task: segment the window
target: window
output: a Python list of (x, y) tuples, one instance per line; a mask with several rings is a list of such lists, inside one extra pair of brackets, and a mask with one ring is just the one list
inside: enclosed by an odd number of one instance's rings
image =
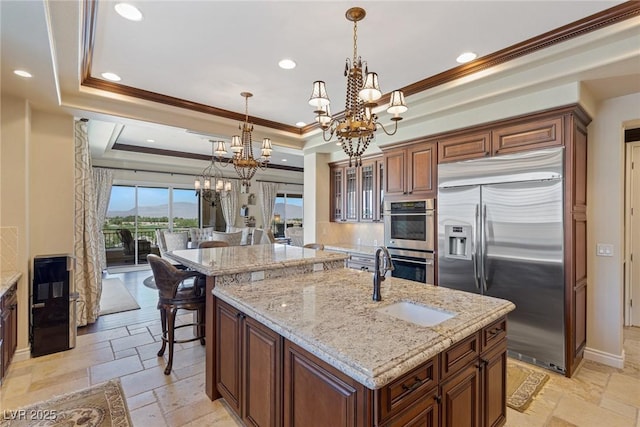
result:
[[(198, 199), (193, 190), (179, 189), (168, 187), (124, 186), (113, 185), (103, 231), (105, 238), (108, 266), (146, 263), (146, 256), (149, 252), (158, 254), (155, 229), (186, 230), (190, 227), (199, 227), (199, 208)], [(128, 246), (118, 230), (128, 229), (133, 239)]]
[(276, 198), (274, 212), (274, 237), (284, 237), (284, 231), (285, 227), (298, 226), (303, 226), (303, 198), (301, 194), (278, 193)]

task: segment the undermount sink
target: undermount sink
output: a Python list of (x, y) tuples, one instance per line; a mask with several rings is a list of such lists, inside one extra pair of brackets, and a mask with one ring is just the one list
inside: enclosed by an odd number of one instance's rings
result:
[(455, 316), (455, 314), (447, 311), (432, 308), (407, 301), (402, 301), (377, 309), (378, 312), (412, 323), (422, 326), (434, 326)]

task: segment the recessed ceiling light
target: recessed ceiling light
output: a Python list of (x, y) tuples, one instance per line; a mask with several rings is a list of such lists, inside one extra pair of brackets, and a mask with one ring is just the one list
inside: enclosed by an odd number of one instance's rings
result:
[(289, 70), (290, 69), (294, 69), (296, 66), (296, 62), (290, 59), (283, 59), (277, 64), (281, 67), (280, 68)]
[(473, 52), (465, 52), (463, 53), (457, 57), (456, 61), (459, 63), (466, 63), (471, 61), (477, 58), (477, 54)]
[(103, 78), (107, 79), (107, 80), (116, 82), (121, 80), (121, 77), (114, 73), (109, 72), (105, 72), (101, 74)]
[(16, 69), (15, 71), (14, 69), (14, 74), (15, 74), (21, 77), (27, 78), (31, 78), (32, 76), (32, 74), (24, 70)]
[(301, 121), (297, 122), (295, 125), (298, 127), (302, 127), (306, 125), (306, 123)]
[(153, 143), (156, 141), (153, 139), (147, 139), (146, 142)]
[(284, 158), (283, 157), (282, 162), (287, 162), (287, 160), (288, 159)]
[(113, 7), (119, 15), (126, 19), (133, 21), (141, 21), (143, 17), (140, 10), (134, 6), (128, 3), (118, 3)]

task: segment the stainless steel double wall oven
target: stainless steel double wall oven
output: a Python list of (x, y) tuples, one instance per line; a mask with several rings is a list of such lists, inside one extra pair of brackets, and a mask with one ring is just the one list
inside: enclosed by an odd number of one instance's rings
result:
[(395, 267), (392, 276), (430, 284), (434, 283), (434, 228), (435, 205), (433, 199), (421, 199), (423, 200), (384, 201), (384, 222), (385, 244), (391, 255)]

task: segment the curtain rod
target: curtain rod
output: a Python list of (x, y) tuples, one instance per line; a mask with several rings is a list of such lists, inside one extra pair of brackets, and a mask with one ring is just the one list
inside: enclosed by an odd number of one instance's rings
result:
[[(169, 172), (157, 171), (145, 169), (116, 167), (98, 166), (91, 166), (94, 168), (108, 169), (115, 170), (131, 171), (136, 172), (142, 172), (162, 174), (176, 175), (191, 176), (196, 176), (199, 174), (191, 174), (179, 172)], [(260, 180), (255, 180), (258, 182), (264, 182), (282, 184), (292, 185), (305, 186), (303, 184), (287, 182), (280, 181)], [(226, 179), (230, 179), (237, 180), (239, 179), (233, 178), (224, 177)]]

